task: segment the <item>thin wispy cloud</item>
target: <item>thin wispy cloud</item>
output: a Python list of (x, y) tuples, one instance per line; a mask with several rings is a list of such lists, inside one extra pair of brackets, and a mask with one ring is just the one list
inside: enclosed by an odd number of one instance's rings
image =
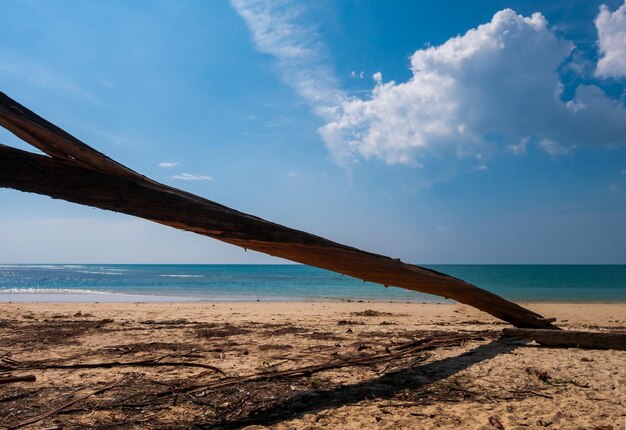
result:
[(480, 164), (482, 165), (478, 165), (473, 168), (472, 171), (477, 172), (484, 172), (489, 170), (488, 166), (484, 164)]
[(178, 174), (171, 177), (172, 179), (190, 181), (212, 181), (215, 179), (214, 178), (210, 176), (200, 175), (185, 173), (180, 173), (182, 174)]
[(305, 24), (307, 11), (305, 6), (288, 1), (262, 0), (231, 0), (231, 4), (246, 23), (251, 32), (256, 47), (259, 51), (273, 56), (281, 78), (312, 106), (315, 113), (327, 119), (332, 119), (338, 108), (345, 101), (345, 96), (331, 67), (327, 66), (327, 58), (324, 46), (316, 29), (311, 25)]
[(181, 163), (169, 162), (162, 162), (158, 164), (158, 167), (165, 168), (172, 168), (182, 166), (182, 164)]
[(529, 142), (530, 139), (527, 137), (521, 139), (519, 143), (510, 145), (507, 146), (508, 153), (509, 152), (514, 155), (519, 156), (526, 154), (527, 150), (527, 146)]
[(573, 149), (572, 147), (568, 147), (561, 145), (554, 141), (549, 139), (542, 139), (538, 145), (540, 149), (548, 154), (553, 157), (559, 156), (570, 155)]
[(98, 105), (104, 105), (103, 100), (98, 97), (67, 78), (33, 61), (24, 61), (14, 58), (9, 59), (0, 57), (0, 78), (3, 74), (9, 76), (13, 79), (25, 81), (32, 85), (64, 94), (70, 94), (91, 103)]

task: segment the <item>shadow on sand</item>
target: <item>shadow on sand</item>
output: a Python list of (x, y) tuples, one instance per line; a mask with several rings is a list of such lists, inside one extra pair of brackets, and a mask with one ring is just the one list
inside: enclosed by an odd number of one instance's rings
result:
[(193, 428), (197, 430), (207, 430), (234, 429), (252, 425), (268, 425), (301, 417), (305, 414), (352, 404), (365, 400), (382, 399), (388, 399), (405, 389), (415, 389), (449, 377), (473, 365), (495, 357), (500, 354), (509, 353), (515, 349), (519, 344), (507, 343), (497, 340), (491, 342), (459, 355), (423, 365), (387, 373), (375, 379), (355, 384), (341, 386), (331, 390), (313, 391), (299, 394), (286, 401), (261, 410), (254, 410), (246, 417), (232, 421), (225, 421), (208, 425), (196, 424)]

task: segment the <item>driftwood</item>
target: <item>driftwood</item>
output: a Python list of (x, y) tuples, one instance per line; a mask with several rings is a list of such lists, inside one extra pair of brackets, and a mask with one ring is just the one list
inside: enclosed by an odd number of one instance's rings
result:
[(607, 349), (626, 350), (626, 333), (594, 332), (581, 331), (534, 329), (506, 328), (502, 330), (505, 336), (531, 340), (543, 345), (548, 346), (576, 348)]
[(159, 183), (141, 175), (107, 157), (55, 126), (0, 92), (0, 125), (49, 156), (42, 156), (0, 145), (0, 187), (9, 188), (46, 195), (59, 199), (132, 215), (176, 228), (211, 237), (234, 245), (351, 276), (363, 280), (441, 296), (472, 306), (519, 327), (538, 328), (557, 328), (538, 314), (464, 281), (436, 271), (333, 242), (324, 238), (266, 221), (257, 217), (237, 211), (203, 198)]
[(4, 377), (0, 378), (0, 384), (6, 384), (20, 382), (32, 382), (36, 381), (36, 379), (35, 375), (26, 375), (24, 376), (14, 376)]
[(184, 361), (159, 361), (162, 359), (153, 359), (151, 360), (132, 361), (122, 362), (115, 361), (109, 362), (87, 363), (71, 363), (67, 364), (59, 363), (33, 363), (27, 364), (22, 368), (29, 369), (87, 369), (102, 368), (125, 367), (193, 367), (207, 369), (225, 375), (225, 372), (219, 368), (208, 364)]

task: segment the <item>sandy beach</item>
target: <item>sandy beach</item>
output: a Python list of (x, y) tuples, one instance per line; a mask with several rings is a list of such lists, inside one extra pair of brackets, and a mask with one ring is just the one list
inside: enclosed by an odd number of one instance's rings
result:
[[(33, 375), (37, 380), (0, 385), (0, 428), (18, 425), (34, 429), (122, 428), (135, 429), (238, 428), (304, 429), (309, 428), (351, 429), (364, 428), (398, 429), (467, 428), (490, 429), (622, 429), (626, 418), (626, 351), (610, 351), (547, 348), (499, 338), (501, 329), (508, 326), (467, 306), (442, 304), (302, 302), (206, 303), (4, 303), (0, 329), (0, 368), (3, 377)], [(623, 331), (626, 324), (626, 304), (541, 304), (526, 305), (546, 316), (555, 317), (560, 327), (606, 331)]]

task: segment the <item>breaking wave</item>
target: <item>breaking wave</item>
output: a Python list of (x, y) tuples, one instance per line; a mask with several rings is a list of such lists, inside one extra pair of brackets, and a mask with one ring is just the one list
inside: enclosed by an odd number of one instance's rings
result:
[(77, 294), (96, 294), (107, 295), (116, 294), (111, 292), (99, 290), (78, 289), (66, 288), (0, 288), (0, 293), (15, 294), (66, 294), (70, 293)]

